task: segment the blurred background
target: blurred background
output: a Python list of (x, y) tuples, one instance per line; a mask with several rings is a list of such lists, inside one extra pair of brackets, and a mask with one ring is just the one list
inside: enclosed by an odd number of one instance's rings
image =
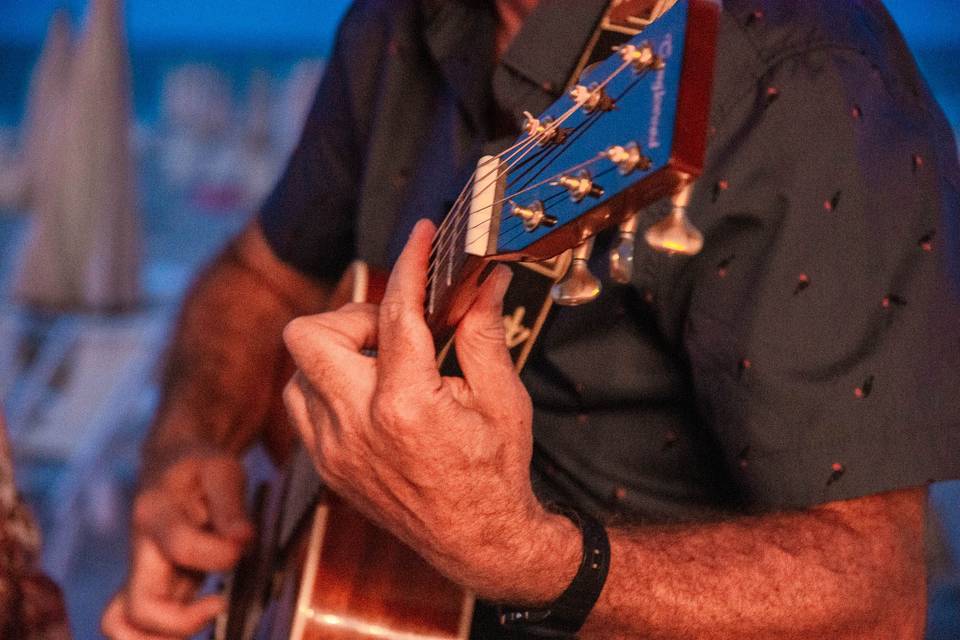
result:
[[(136, 476), (139, 445), (157, 401), (155, 370), (181, 298), (195, 273), (247, 220), (279, 174), (297, 136), (347, 0), (129, 0), (119, 14), (116, 0), (0, 0), (0, 391), (16, 453), (19, 485), (39, 518), (45, 536), (44, 567), (65, 589), (75, 637), (98, 638), (98, 614), (125, 574), (128, 512)], [(955, 0), (886, 0), (954, 128), (960, 130), (960, 4)], [(934, 486), (932, 501), (945, 535), (934, 581), (930, 637), (960, 639), (960, 487), (952, 483)], [(88, 270), (108, 264), (118, 279), (84, 277)], [(59, 180), (56, 198), (43, 185)], [(90, 185), (111, 184), (106, 194)]]

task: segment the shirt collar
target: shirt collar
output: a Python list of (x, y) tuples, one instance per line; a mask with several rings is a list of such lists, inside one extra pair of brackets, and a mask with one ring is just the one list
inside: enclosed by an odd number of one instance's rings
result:
[(502, 64), (554, 97), (561, 94), (610, 0), (542, 0), (526, 21), (504, 56)]

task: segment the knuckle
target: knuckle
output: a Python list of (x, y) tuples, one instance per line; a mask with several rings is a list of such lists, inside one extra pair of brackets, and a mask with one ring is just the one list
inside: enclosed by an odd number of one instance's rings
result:
[(190, 564), (193, 541), (191, 533), (184, 525), (178, 525), (168, 532), (168, 544), (165, 546), (166, 554), (173, 563), (179, 566), (186, 566)]
[(321, 435), (317, 444), (318, 452), (322, 461), (323, 466), (326, 472), (338, 476), (341, 474), (342, 468), (345, 461), (341, 448), (331, 437)]
[(145, 627), (151, 624), (153, 620), (152, 611), (152, 602), (146, 594), (139, 597), (131, 598), (127, 599), (126, 614), (127, 619), (135, 626), (140, 627)]
[(406, 317), (406, 308), (402, 301), (393, 299), (394, 300), (385, 300), (380, 306), (380, 321), (391, 325), (401, 323)]
[(154, 523), (156, 519), (156, 510), (154, 506), (155, 498), (152, 491), (148, 491), (137, 496), (134, 503), (132, 519), (134, 529), (140, 531), (150, 528)]
[(292, 409), (302, 398), (302, 392), (295, 378), (291, 378), (284, 387), (282, 395), (284, 403), (288, 410)]
[(119, 618), (123, 613), (125, 606), (122, 594), (117, 594), (111, 600), (106, 609), (101, 619), (100, 625), (102, 633), (109, 637), (114, 637), (121, 629)]
[(287, 323), (283, 330), (282, 335), (285, 344), (291, 351), (296, 350), (302, 344), (305, 335), (308, 329), (309, 322), (306, 317), (298, 317)]
[(388, 391), (380, 394), (373, 404), (372, 409), (372, 416), (375, 424), (387, 426), (416, 424), (420, 418), (416, 403), (407, 398), (403, 394)]

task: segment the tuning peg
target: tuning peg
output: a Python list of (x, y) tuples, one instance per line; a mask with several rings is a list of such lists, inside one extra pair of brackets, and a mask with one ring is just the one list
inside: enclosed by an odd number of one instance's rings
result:
[(568, 271), (562, 280), (552, 286), (551, 295), (554, 301), (560, 306), (576, 306), (590, 302), (597, 298), (601, 291), (601, 282), (589, 271), (588, 262), (594, 245), (594, 238), (592, 237), (573, 250), (572, 261)]
[(638, 169), (644, 171), (648, 170), (652, 165), (652, 161), (647, 157), (643, 155), (639, 146), (634, 140), (624, 145), (617, 145), (613, 146), (600, 154), (607, 158), (617, 166), (618, 170), (621, 175), (628, 175)]
[(627, 284), (632, 281), (636, 236), (639, 214), (632, 214), (620, 225), (618, 240), (609, 253), (610, 267), (610, 275), (613, 280), (621, 284)]
[(659, 70), (664, 68), (665, 64), (662, 58), (654, 53), (652, 46), (648, 43), (644, 43), (639, 46), (628, 44), (613, 49), (618, 52), (624, 62), (631, 64), (636, 72), (640, 73), (650, 70)]
[(538, 200), (525, 207), (518, 204), (511, 200), (510, 202), (512, 215), (521, 219), (526, 230), (533, 231), (542, 225), (548, 227), (555, 226), (558, 222), (557, 218), (546, 213), (542, 202)]
[(566, 141), (568, 135), (570, 130), (556, 125), (554, 119), (548, 116), (543, 119), (536, 118), (528, 111), (524, 111), (523, 114), (522, 130), (532, 139), (536, 139), (538, 145), (543, 146), (554, 144), (561, 144)]
[(576, 104), (584, 109), (588, 113), (592, 113), (596, 111), (610, 111), (614, 109), (615, 105), (613, 98), (609, 96), (604, 88), (596, 83), (592, 83), (591, 85), (587, 86), (580, 84), (575, 85), (569, 92), (569, 96)]
[(645, 238), (648, 244), (655, 250), (670, 254), (695, 255), (702, 251), (704, 239), (702, 234), (689, 220), (686, 212), (693, 188), (692, 184), (688, 184), (671, 199), (672, 208), (670, 213), (646, 231)]
[(551, 186), (559, 186), (564, 188), (568, 191), (573, 202), (578, 203), (588, 196), (595, 198), (599, 198), (603, 196), (604, 192), (603, 188), (594, 182), (591, 175), (588, 170), (584, 170), (575, 176), (571, 175), (562, 176), (555, 181), (551, 182)]

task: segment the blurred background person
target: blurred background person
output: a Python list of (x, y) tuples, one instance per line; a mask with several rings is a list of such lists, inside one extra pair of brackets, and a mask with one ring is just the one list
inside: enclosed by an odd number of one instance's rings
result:
[(0, 637), (20, 640), (64, 640), (70, 637), (63, 597), (59, 589), (39, 568), (40, 554), (40, 532), (28, 507), (22, 502), (16, 487), (13, 466), (13, 457), (2, 412), (0, 410)]

